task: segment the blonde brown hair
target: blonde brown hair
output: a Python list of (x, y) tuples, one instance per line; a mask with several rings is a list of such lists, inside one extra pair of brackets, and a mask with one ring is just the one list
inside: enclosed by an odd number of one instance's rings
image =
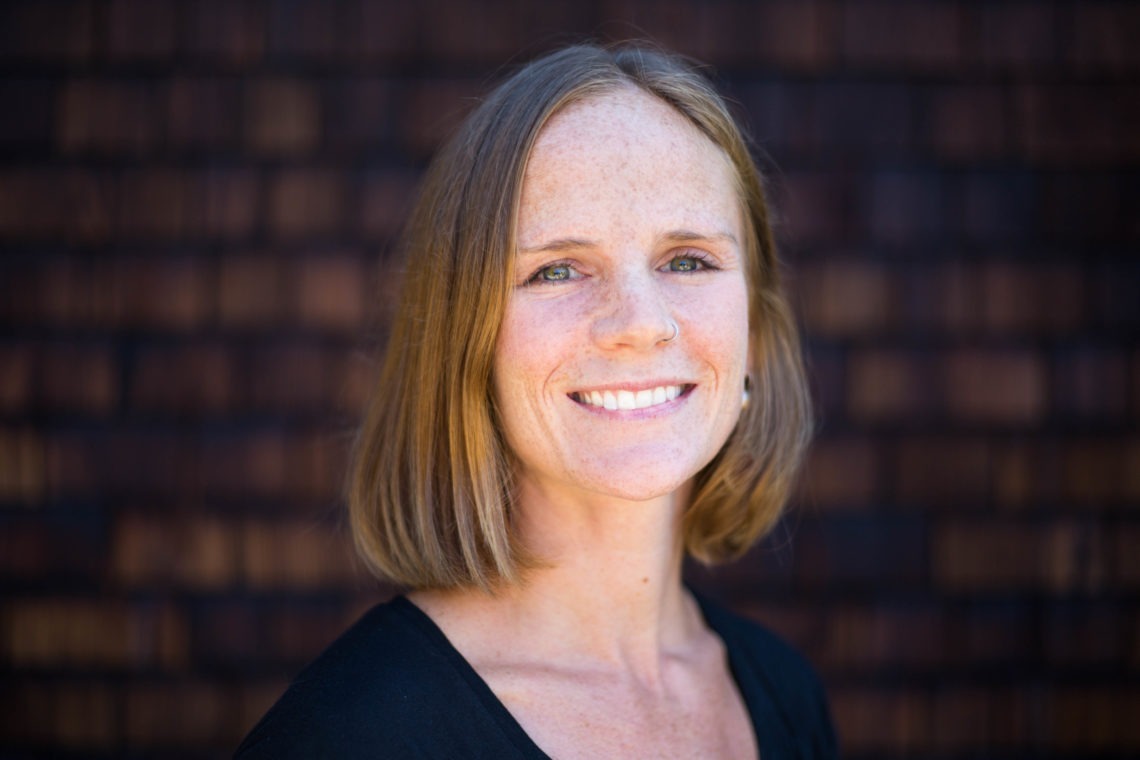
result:
[(493, 91), (474, 111), (432, 162), (404, 237), (407, 271), (402, 300), (389, 338), (383, 368), (355, 446), (347, 496), (356, 545), (371, 569), (387, 579), (416, 588), (483, 587), (515, 582), (531, 561), (512, 530), (512, 469), (495, 410), (491, 378), (496, 343), (512, 281), (516, 224), (525, 167), (539, 132), (551, 116), (570, 103), (632, 84), (674, 107), (724, 151), (736, 169), (745, 225), (751, 342), (751, 399), (723, 450), (697, 475), (683, 525), (686, 552), (706, 564), (735, 558), (772, 527), (782, 511), (810, 433), (810, 407), (797, 332), (782, 289), (761, 180), (742, 134), (720, 96), (696, 69), (679, 58), (648, 47), (579, 45), (557, 51), (525, 66)]

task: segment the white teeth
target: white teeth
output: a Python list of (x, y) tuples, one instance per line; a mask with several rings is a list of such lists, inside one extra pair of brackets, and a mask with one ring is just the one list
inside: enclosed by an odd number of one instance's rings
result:
[(635, 391), (621, 390), (590, 391), (574, 394), (574, 398), (581, 403), (610, 410), (631, 410), (642, 409), (662, 404), (677, 398), (682, 393), (682, 386), (670, 385)]

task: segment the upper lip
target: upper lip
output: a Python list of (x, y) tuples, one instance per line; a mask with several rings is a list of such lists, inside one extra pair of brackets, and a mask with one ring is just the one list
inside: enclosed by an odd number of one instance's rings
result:
[(612, 391), (628, 391), (635, 392), (645, 390), (652, 390), (658, 387), (679, 386), (685, 389), (694, 384), (683, 380), (669, 379), (661, 380), (609, 383), (576, 388), (570, 393), (582, 393)]

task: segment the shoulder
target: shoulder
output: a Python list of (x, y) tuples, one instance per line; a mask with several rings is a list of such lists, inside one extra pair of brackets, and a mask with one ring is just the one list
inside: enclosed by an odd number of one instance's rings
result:
[(449, 660), (449, 651), (432, 640), (432, 632), (417, 617), (415, 608), (405, 599), (399, 598), (371, 609), (297, 676), (284, 694), (247, 736), (235, 755), (241, 758), (278, 757), (330, 757), (361, 752), (370, 747), (387, 749), (389, 756), (398, 755), (402, 743), (439, 735), (438, 718), (455, 707), (454, 695), (460, 690), (461, 676)]
[(794, 692), (823, 692), (819, 680), (813, 668), (801, 653), (781, 638), (763, 626), (716, 603), (698, 596), (701, 608), (707, 622), (723, 638), (730, 657), (760, 669), (784, 691)]
[(697, 595), (706, 622), (718, 633), (724, 642), (731, 665), (744, 695), (763, 693), (778, 713), (781, 720), (809, 757), (837, 757), (836, 742), (826, 695), (822, 683), (813, 667), (799, 651), (760, 624), (730, 611), (716, 603)]

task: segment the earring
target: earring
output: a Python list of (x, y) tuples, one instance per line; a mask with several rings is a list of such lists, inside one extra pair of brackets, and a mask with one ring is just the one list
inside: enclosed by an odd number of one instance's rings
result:
[(751, 394), (750, 390), (751, 384), (749, 375), (746, 375), (744, 379), (744, 385), (742, 393), (741, 409), (747, 409), (749, 405)]

